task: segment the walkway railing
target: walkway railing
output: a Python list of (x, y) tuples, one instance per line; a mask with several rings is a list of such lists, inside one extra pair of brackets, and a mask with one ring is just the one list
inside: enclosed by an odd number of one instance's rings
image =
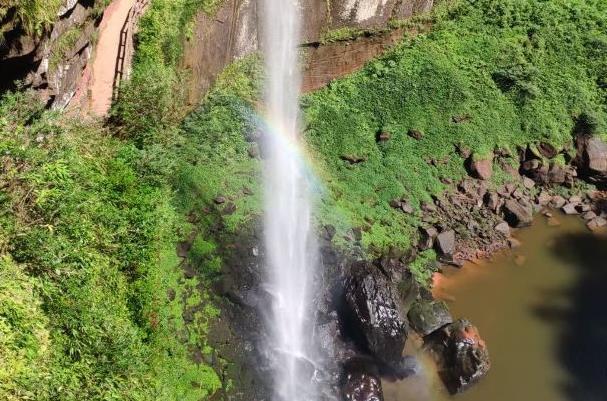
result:
[(131, 66), (134, 50), (134, 36), (137, 30), (138, 22), (139, 19), (149, 5), (150, 0), (137, 0), (130, 10), (120, 32), (120, 36), (119, 45), (115, 67), (115, 71), (113, 83), (112, 101), (116, 101), (119, 96), (119, 89), (121, 82), (129, 78), (131, 70)]

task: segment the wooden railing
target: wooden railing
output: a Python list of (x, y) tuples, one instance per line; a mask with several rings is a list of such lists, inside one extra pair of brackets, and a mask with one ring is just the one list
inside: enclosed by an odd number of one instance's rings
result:
[(120, 32), (119, 46), (115, 66), (115, 71), (113, 83), (112, 101), (118, 100), (119, 94), (119, 88), (121, 83), (125, 80), (129, 78), (134, 50), (134, 36), (137, 30), (138, 22), (139, 19), (149, 5), (150, 0), (137, 0), (130, 10)]

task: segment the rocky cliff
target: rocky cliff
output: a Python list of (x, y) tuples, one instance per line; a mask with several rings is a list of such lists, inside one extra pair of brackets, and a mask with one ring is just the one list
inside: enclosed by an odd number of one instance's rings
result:
[[(390, 21), (406, 19), (414, 15), (428, 11), (433, 7), (434, 0), (302, 0), (301, 7), (303, 15), (302, 48), (306, 62), (303, 79), (304, 90), (311, 90), (322, 86), (334, 78), (353, 71), (383, 51), (386, 45), (393, 44), (403, 32), (378, 32), (386, 29)], [(263, 0), (227, 0), (213, 17), (200, 13), (195, 22), (194, 34), (186, 45), (184, 61), (184, 67), (191, 70), (194, 78), (190, 90), (190, 101), (195, 104), (209, 88), (217, 74), (230, 62), (260, 49), (260, 42), (262, 26), (258, 17), (263, 11)], [(325, 47), (326, 38), (335, 34), (346, 34), (352, 30), (362, 30), (379, 33), (371, 38), (367, 35), (355, 40), (334, 42)]]
[(0, 15), (4, 15), (0, 22), (0, 68), (2, 75), (0, 82), (0, 92), (15, 88), (15, 81), (21, 81), (23, 86), (37, 89), (51, 108), (62, 109), (67, 105), (74, 94), (84, 68), (90, 58), (96, 37), (97, 28), (107, 1), (103, 0), (65, 0), (55, 3), (59, 6), (55, 10), (52, 5), (44, 5), (45, 11), (51, 15), (53, 19), (33, 33), (28, 29), (20, 12), (18, 2), (13, 6), (4, 7)]

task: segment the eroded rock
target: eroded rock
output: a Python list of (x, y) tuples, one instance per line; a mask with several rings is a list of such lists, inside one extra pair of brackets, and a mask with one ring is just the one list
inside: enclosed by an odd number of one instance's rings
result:
[(378, 267), (366, 262), (358, 262), (352, 269), (351, 275), (347, 280), (345, 290), (345, 300), (348, 313), (347, 319), (360, 336), (364, 346), (379, 360), (389, 365), (396, 364), (400, 359), (407, 336), (407, 324), (397, 302), (398, 293), (395, 287), (382, 272)]
[(465, 390), (485, 376), (490, 368), (490, 362), (488, 350), (485, 343), (480, 336), (478, 329), (465, 319), (460, 319), (455, 322), (446, 326), (425, 338), (425, 344), (431, 351), (437, 362), (439, 370), (439, 375), (450, 393), (455, 394)]

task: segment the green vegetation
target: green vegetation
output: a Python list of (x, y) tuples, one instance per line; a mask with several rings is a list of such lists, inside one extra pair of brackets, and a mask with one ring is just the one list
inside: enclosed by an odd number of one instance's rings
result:
[(49, 68), (52, 69), (56, 68), (60, 61), (66, 59), (70, 56), (70, 52), (75, 51), (74, 47), (81, 38), (83, 31), (82, 27), (78, 26), (73, 26), (61, 35), (54, 44), (49, 59)]
[[(0, 113), (0, 152), (2, 160), (2, 203), (0, 247), (0, 287), (0, 330), (2, 337), (1, 399), (70, 400), (141, 400), (198, 400), (222, 386), (211, 367), (192, 362), (188, 350), (194, 347), (204, 349), (209, 320), (217, 315), (208, 295), (199, 291), (196, 277), (179, 286), (182, 275), (174, 249), (178, 238), (193, 229), (176, 212), (172, 204), (172, 190), (138, 168), (146, 155), (131, 144), (112, 138), (101, 128), (72, 121), (60, 123), (57, 115), (44, 111), (23, 93), (3, 98)], [(184, 304), (200, 304), (187, 328), (182, 316)], [(178, 332), (190, 333), (186, 339), (176, 338)], [(176, 291), (172, 300), (167, 298), (167, 291)]]
[[(0, 400), (202, 400), (231, 382), (220, 383), (218, 372), (224, 360), (212, 367), (192, 357), (193, 350), (207, 356), (213, 352), (205, 338), (219, 313), (208, 287), (220, 272), (226, 242), (256, 221), (260, 212), (259, 162), (249, 138), (261, 125), (254, 111), (262, 75), (259, 59), (255, 55), (229, 66), (199, 107), (192, 114), (185, 104), (186, 75), (178, 68), (183, 44), (196, 11), (214, 12), (218, 1), (155, 0), (142, 20), (132, 80), (123, 87), (109, 128), (72, 120), (44, 110), (26, 94), (9, 94), (0, 103)], [(607, 4), (600, 0), (463, 0), (441, 5), (432, 17), (433, 32), (409, 39), (361, 71), (303, 99), (305, 133), (313, 168), (319, 177), (319, 223), (335, 225), (341, 246), (350, 245), (342, 238), (354, 227), (361, 227), (364, 247), (372, 254), (393, 246), (406, 248), (415, 240), (419, 214), (407, 215), (389, 208), (389, 199), (405, 197), (417, 208), (446, 189), (440, 178), (458, 179), (464, 176), (463, 159), (454, 152), (455, 145), (468, 148), (482, 158), (497, 147), (514, 150), (516, 146), (540, 140), (567, 147), (576, 123), (600, 134), (605, 134), (607, 93)], [(427, 281), (434, 266), (435, 252), (426, 250), (410, 267), (418, 281)], [(190, 250), (186, 258), (177, 258), (174, 244), (188, 238)], [(200, 274), (188, 279), (181, 267), (192, 267)], [(505, 171), (496, 170), (495, 183), (508, 180)], [(376, 142), (377, 132), (390, 132), (390, 140)], [(412, 129), (424, 134), (418, 141), (406, 134)], [(357, 164), (346, 161), (344, 156), (365, 160)], [(332, 33), (334, 40), (350, 33)]]
[(360, 29), (349, 27), (342, 27), (325, 32), (321, 35), (320, 42), (324, 44), (341, 41), (355, 39), (366, 34), (371, 34), (371, 32)]
[[(63, 0), (8, 0), (1, 3), (0, 8), (0, 20), (12, 9), (15, 8), (16, 23), (20, 24), (28, 35), (40, 35), (46, 29), (54, 23), (56, 19), (58, 11), (63, 4)], [(0, 31), (1, 34), (5, 33)]]
[[(458, 179), (465, 175), (463, 160), (453, 152), (456, 144), (470, 148), (477, 154), (484, 155), (498, 147), (514, 151), (516, 146), (542, 140), (561, 146), (570, 146), (572, 130), (577, 121), (589, 118), (598, 133), (605, 133), (607, 42), (607, 3), (601, 1), (463, 0), (440, 5), (434, 14), (431, 33), (406, 41), (353, 76), (334, 82), (327, 88), (304, 98), (306, 134), (329, 194), (322, 202), (322, 220), (344, 231), (351, 227), (363, 227), (363, 244), (372, 251), (385, 249), (390, 246), (408, 247), (415, 236), (416, 216), (409, 216), (389, 208), (388, 201), (404, 195), (416, 206), (445, 190), (440, 178)], [(381, 131), (390, 132), (391, 140), (378, 144), (374, 137)], [(423, 138), (418, 141), (406, 135), (411, 128), (423, 132)], [(348, 154), (366, 160), (353, 165), (341, 159)], [(439, 162), (429, 165), (431, 159)]]

